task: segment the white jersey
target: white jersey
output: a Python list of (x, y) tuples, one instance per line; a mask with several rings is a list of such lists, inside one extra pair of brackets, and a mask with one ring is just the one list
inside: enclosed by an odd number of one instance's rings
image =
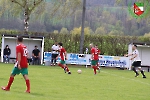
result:
[(58, 54), (59, 47), (57, 45), (53, 45), (52, 48), (52, 53), (54, 54)]
[(134, 57), (136, 53), (137, 56), (134, 58), (134, 61), (141, 61), (138, 50), (136, 49), (135, 49), (132, 54), (133, 54)]

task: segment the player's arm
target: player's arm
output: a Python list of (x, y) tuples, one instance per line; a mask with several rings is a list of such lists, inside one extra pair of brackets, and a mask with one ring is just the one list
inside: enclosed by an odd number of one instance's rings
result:
[(129, 56), (133, 56), (135, 54), (127, 54), (124, 56), (128, 57)]
[(21, 53), (19, 51), (17, 54), (18, 65), (18, 69), (21, 69), (20, 63), (21, 61)]
[(64, 52), (65, 58), (66, 61), (67, 59), (67, 52)]
[(94, 53), (92, 53), (91, 56), (91, 60), (95, 59), (94, 58)]
[(21, 61), (21, 48), (17, 46), (16, 50), (17, 52), (16, 56), (17, 56), (18, 68), (19, 69), (21, 69), (20, 63)]
[(100, 55), (101, 51), (99, 49), (98, 51), (98, 55)]
[(29, 51), (27, 51), (27, 58), (29, 58)]
[(93, 60), (94, 56), (94, 49), (92, 49), (91, 52), (91, 60)]

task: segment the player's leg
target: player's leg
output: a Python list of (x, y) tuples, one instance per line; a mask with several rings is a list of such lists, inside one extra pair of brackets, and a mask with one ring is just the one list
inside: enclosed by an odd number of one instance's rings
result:
[(136, 74), (135, 77), (136, 77), (140, 74), (136, 71), (136, 67), (134, 66), (133, 66), (133, 70), (135, 73)]
[(62, 60), (58, 63), (58, 67), (59, 66), (64, 69), (63, 61)]
[(143, 78), (146, 78), (146, 74), (145, 76), (144, 72), (141, 67), (138, 67), (138, 69), (141, 73), (143, 76)]
[(96, 62), (96, 68), (100, 74), (100, 69), (98, 59)]
[(94, 73), (96, 76), (96, 71), (97, 67), (96, 66), (96, 62), (97, 61), (93, 60), (91, 62), (92, 68), (94, 69)]
[(136, 70), (136, 68), (138, 65), (137, 61), (134, 61), (133, 64), (132, 62), (133, 70), (135, 73), (136, 74), (135, 76), (136, 78), (139, 74)]
[(54, 67), (56, 64), (56, 58), (58, 55), (59, 54), (55, 54), (54, 61)]
[(23, 68), (22, 70), (21, 68), (21, 73), (23, 76), (25, 80), (27, 89), (26, 90), (27, 93), (30, 93), (30, 81), (28, 77), (28, 69), (27, 68)]
[(51, 67), (53, 65), (54, 55), (55, 54), (52, 54), (51, 63)]
[(62, 64), (66, 67), (64, 67), (65, 72), (68, 72), (68, 74), (72, 74), (71, 73), (67, 65), (66, 64)]
[(8, 83), (6, 87), (2, 87), (3, 90), (9, 91), (12, 84), (14, 80), (14, 78), (16, 74), (20, 74), (20, 70), (16, 67), (14, 67), (10, 76)]
[(7, 86), (3, 87), (2, 88), (1, 86), (2, 90), (9, 91), (12, 84), (14, 80), (15, 75), (13, 75), (11, 74), (9, 78), (9, 80)]

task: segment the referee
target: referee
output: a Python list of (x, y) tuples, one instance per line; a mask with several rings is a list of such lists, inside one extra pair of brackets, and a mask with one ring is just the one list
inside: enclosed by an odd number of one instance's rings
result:
[(54, 65), (55, 67), (56, 63), (56, 57), (58, 56), (58, 52), (59, 48), (56, 42), (52, 47), (52, 52), (51, 65), (52, 67)]
[(136, 78), (139, 74), (136, 70), (137, 67), (143, 76), (143, 78), (147, 78), (146, 77), (143, 70), (142, 71), (141, 65), (141, 61), (138, 50), (137, 49), (137, 45), (133, 45), (132, 47), (133, 53), (131, 54), (126, 55), (128, 58), (128, 56), (132, 56), (130, 60), (133, 60), (132, 67), (133, 65), (133, 70), (135, 73), (136, 74), (135, 76)]

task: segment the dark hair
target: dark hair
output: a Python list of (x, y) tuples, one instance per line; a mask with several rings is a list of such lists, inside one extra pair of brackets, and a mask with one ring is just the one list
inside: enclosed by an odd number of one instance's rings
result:
[(7, 44), (6, 47), (9, 47)]
[(37, 45), (34, 46), (37, 47)]
[(19, 36), (17, 40), (19, 41), (17, 42), (23, 42), (23, 37)]
[(136, 47), (137, 47), (137, 45), (133, 45)]
[(64, 45), (60, 42), (60, 43), (57, 44), (61, 46), (62, 46)]

